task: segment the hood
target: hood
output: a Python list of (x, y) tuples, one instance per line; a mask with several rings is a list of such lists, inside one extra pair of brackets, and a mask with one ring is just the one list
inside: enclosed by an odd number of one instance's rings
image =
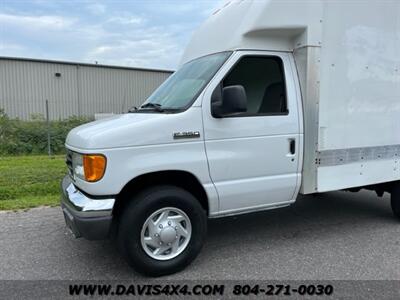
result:
[(66, 139), (66, 147), (70, 146), (76, 148), (84, 150), (101, 149), (138, 146), (159, 144), (175, 142), (173, 138), (173, 133), (183, 131), (200, 131), (202, 127), (201, 116), (201, 110), (193, 108), (184, 112), (175, 114), (153, 113), (130, 113), (117, 116), (92, 122), (77, 127), (70, 131)]

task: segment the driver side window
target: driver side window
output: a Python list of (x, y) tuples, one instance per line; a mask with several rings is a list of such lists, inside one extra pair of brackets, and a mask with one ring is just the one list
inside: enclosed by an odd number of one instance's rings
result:
[(288, 115), (286, 95), (286, 89), (285, 85), (282, 60), (279, 57), (245, 56), (238, 62), (228, 74), (223, 81), (223, 87), (235, 85), (242, 85), (246, 91), (247, 99), (247, 112), (236, 115), (241, 117), (246, 116), (275, 115)]

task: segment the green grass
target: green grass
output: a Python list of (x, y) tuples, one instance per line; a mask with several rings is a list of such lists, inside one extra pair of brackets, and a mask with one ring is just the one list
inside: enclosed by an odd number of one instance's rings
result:
[(60, 182), (67, 171), (65, 163), (65, 157), (61, 155), (53, 158), (46, 156), (30, 156), (0, 157), (0, 210), (10, 210), (25, 209), (40, 206), (54, 206), (59, 204), (60, 194)]

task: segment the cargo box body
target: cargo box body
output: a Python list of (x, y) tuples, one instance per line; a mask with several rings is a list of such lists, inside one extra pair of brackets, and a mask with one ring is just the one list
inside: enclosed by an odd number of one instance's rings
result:
[(340, 5), (336, 2), (324, 4), (321, 19), (321, 47), (305, 47), (295, 50), (294, 54), (299, 72), (302, 87), (305, 124), (305, 159), (302, 191), (307, 194), (314, 191), (321, 192), (370, 185), (400, 179), (399, 159), (400, 155), (400, 58), (400, 2), (376, 1), (364, 1), (363, 6), (357, 1), (347, 1)]
[[(305, 194), (366, 186), (400, 179), (400, 1), (291, 1), (273, 0), (271, 1), (233, 1), (214, 13), (194, 36), (185, 53), (182, 62), (204, 55), (221, 51), (246, 49), (291, 52), (294, 58), (301, 90), (304, 120), (304, 160), (301, 192)], [(229, 36), (225, 35), (227, 31), (232, 32)]]

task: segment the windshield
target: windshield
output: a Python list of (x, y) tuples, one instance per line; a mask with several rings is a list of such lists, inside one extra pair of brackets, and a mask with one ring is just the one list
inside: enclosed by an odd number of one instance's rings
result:
[(223, 52), (206, 56), (196, 59), (185, 64), (165, 81), (146, 101), (138, 110), (149, 109), (160, 111), (167, 110), (176, 110), (183, 109), (190, 105), (207, 84), (230, 55), (230, 52)]

